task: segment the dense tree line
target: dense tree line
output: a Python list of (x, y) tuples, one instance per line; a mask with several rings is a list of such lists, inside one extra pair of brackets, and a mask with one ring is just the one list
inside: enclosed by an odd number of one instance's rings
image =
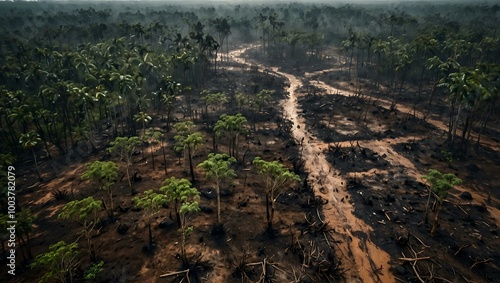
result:
[[(20, 153), (20, 135), (35, 132), (41, 139), (48, 155), (50, 145), (56, 146), (64, 154), (80, 140), (88, 140), (93, 146), (95, 131), (101, 132), (106, 125), (112, 125), (114, 136), (134, 133), (136, 126), (134, 116), (151, 108), (159, 108), (164, 104), (163, 95), (184, 92), (189, 113), (191, 93), (203, 86), (209, 72), (216, 69), (217, 55), (228, 51), (229, 45), (243, 38), (247, 41), (260, 40), (262, 50), (274, 58), (321, 58), (323, 50), (333, 43), (341, 46), (350, 76), (353, 71), (361, 76), (371, 69), (376, 73), (376, 85), (389, 78), (392, 89), (401, 94), (406, 84), (417, 84), (419, 99), (423, 84), (431, 82), (436, 86), (448, 86), (450, 93), (450, 140), (456, 130), (456, 117), (465, 107), (467, 114), (461, 144), (467, 144), (471, 128), (486, 125), (490, 115), (478, 115), (478, 109), (485, 109), (486, 114), (495, 105), (500, 48), (495, 14), (499, 7), (486, 5), (472, 6), (463, 4), (430, 6), (425, 4), (382, 6), (281, 4), (274, 6), (221, 6), (217, 10), (210, 6), (195, 7), (159, 6), (155, 9), (133, 5), (120, 9), (115, 6), (87, 6), (50, 4), (42, 10), (29, 3), (10, 7), (6, 2), (1, 32), (4, 39), (0, 47), (2, 107), (2, 139), (13, 153)], [(466, 88), (475, 89), (474, 94), (456, 89), (462, 75)], [(171, 90), (174, 83), (180, 83), (179, 90)], [(428, 98), (431, 103), (436, 93), (434, 89)]]

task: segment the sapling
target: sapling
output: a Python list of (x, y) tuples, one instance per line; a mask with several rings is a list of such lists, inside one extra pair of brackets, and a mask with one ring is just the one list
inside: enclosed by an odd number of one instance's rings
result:
[(58, 217), (66, 219), (73, 219), (78, 222), (83, 226), (82, 234), (86, 240), (87, 244), (87, 249), (90, 255), (90, 258), (92, 262), (96, 259), (94, 246), (92, 242), (91, 237), (92, 232), (99, 221), (98, 214), (101, 209), (102, 203), (101, 201), (94, 200), (94, 197), (88, 197), (84, 199), (72, 201), (68, 203), (63, 207), (61, 212)]
[(193, 230), (193, 226), (188, 226), (187, 221), (187, 214), (200, 211), (200, 209), (197, 201), (188, 201), (184, 203), (183, 203), (179, 211), (181, 222), (181, 227), (179, 230), (182, 236), (181, 245), (181, 255), (183, 263), (186, 267), (188, 265), (188, 261), (185, 247), (186, 245), (186, 241), (187, 237), (191, 234)]
[(236, 162), (236, 159), (226, 154), (218, 154), (210, 153), (207, 159), (198, 165), (197, 167), (204, 169), (206, 173), (207, 177), (211, 178), (215, 182), (215, 186), (217, 197), (217, 224), (220, 225), (221, 224), (220, 209), (221, 211), (220, 198), (220, 185), (223, 180), (236, 177), (234, 170), (229, 168), (230, 164)]
[(259, 157), (254, 157), (253, 163), (256, 167), (257, 171), (264, 181), (266, 189), (266, 205), (267, 227), (267, 232), (272, 232), (273, 228), (273, 220), (275, 209), (275, 204), (279, 196), (284, 193), (284, 189), (287, 184), (293, 181), (300, 181), (300, 177), (289, 170), (277, 161), (268, 162), (263, 160)]
[(73, 282), (74, 277), (73, 272), (77, 265), (77, 257), (79, 253), (77, 243), (66, 244), (63, 240), (50, 246), (48, 252), (38, 255), (35, 260), (30, 266), (32, 268), (36, 268), (40, 267), (46, 271), (40, 282), (47, 282), (52, 279), (56, 279), (60, 282), (64, 283), (69, 282)]
[(89, 281), (90, 282), (98, 282), (96, 279), (97, 275), (101, 272), (103, 271), (103, 269), (104, 261), (100, 261), (96, 263), (92, 263), (90, 267), (84, 272), (84, 279)]
[(195, 212), (200, 210), (197, 200), (198, 200), (200, 194), (197, 189), (192, 187), (190, 182), (186, 179), (177, 179), (174, 177), (165, 180), (160, 190), (165, 193), (166, 198), (168, 202), (174, 204), (176, 216), (178, 222), (179, 230), (182, 236), (181, 247), (181, 253), (183, 264), (187, 264), (188, 262), (185, 249), (186, 238), (191, 233), (193, 228), (187, 224), (187, 214), (191, 212)]
[(217, 137), (221, 137), (222, 135), (226, 135), (228, 142), (228, 153), (229, 155), (238, 159), (238, 141), (239, 135), (246, 132), (245, 125), (247, 122), (247, 120), (242, 114), (238, 113), (235, 115), (229, 115), (225, 114), (221, 115), (219, 119), (216, 123), (214, 127), (214, 131)]
[(133, 190), (129, 171), (132, 164), (132, 156), (134, 152), (136, 146), (140, 145), (142, 143), (137, 136), (127, 138), (129, 137), (116, 137), (114, 141), (111, 143), (111, 147), (107, 148), (109, 152), (118, 154), (120, 157), (120, 159), (126, 163), (126, 174), (129, 186), (131, 190), (131, 195), (134, 195), (134, 190)]
[(430, 184), (429, 189), (429, 194), (427, 202), (426, 209), (425, 221), (427, 224), (428, 218), (428, 213), (430, 202), (431, 195), (434, 195), (437, 200), (435, 210), (434, 219), (431, 231), (432, 237), (435, 233), (438, 225), (439, 215), (442, 209), (444, 201), (447, 195), (449, 190), (453, 188), (456, 185), (463, 183), (461, 179), (450, 173), (444, 174), (434, 169), (430, 169), (427, 174), (421, 178), (425, 180)]
[(177, 142), (174, 148), (176, 152), (184, 152), (185, 149), (187, 149), (191, 178), (192, 182), (194, 182), (195, 178), (193, 162), (192, 158), (196, 149), (202, 144), (203, 138), (201, 133), (197, 132), (192, 132), (194, 126), (192, 122), (181, 122), (174, 125), (174, 127), (178, 134), (174, 137)]
[(163, 204), (165, 204), (168, 202), (165, 194), (156, 193), (152, 190), (148, 190), (144, 192), (143, 197), (137, 197), (133, 198), (133, 201), (136, 205), (136, 207), (139, 207), (145, 210), (148, 218), (149, 245), (151, 249), (154, 246), (151, 225), (151, 218), (157, 213), (158, 213)]
[(82, 175), (82, 179), (89, 179), (96, 182), (100, 183), (100, 189), (108, 191), (109, 204), (104, 203), (108, 213), (109, 218), (113, 220), (114, 214), (113, 193), (112, 189), (118, 178), (118, 173), (119, 169), (115, 162), (111, 161), (94, 161), (96, 162), (86, 164), (84, 169), (86, 169)]

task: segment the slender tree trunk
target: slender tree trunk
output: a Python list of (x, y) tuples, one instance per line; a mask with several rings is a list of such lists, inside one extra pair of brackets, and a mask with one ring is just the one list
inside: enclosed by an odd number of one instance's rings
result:
[(114, 217), (114, 209), (113, 198), (112, 189), (110, 188), (108, 189), (110, 201), (110, 218), (113, 219)]
[(155, 161), (154, 154), (154, 150), (150, 148), (150, 152), (152, 161), (153, 172), (155, 169)]
[(405, 67), (403, 72), (401, 82), (400, 84), (398, 96), (401, 96), (402, 91), (403, 87), (407, 72), (407, 68)]
[(439, 82), (439, 75), (438, 77), (434, 83), (432, 91), (430, 97), (428, 104), (431, 105), (432, 105), (433, 100), (436, 92), (437, 86)]
[(350, 81), (351, 78), (351, 70), (353, 58), (354, 48), (354, 46), (351, 51), (349, 64), (348, 73), (348, 77)]
[(182, 227), (181, 223), (181, 219), (178, 209), (178, 204), (176, 200), (174, 203), (174, 207), (176, 215), (176, 219), (178, 228), (180, 229)]
[(418, 93), (418, 98), (420, 101), (420, 98), (422, 90), (423, 83), (425, 70), (425, 64), (422, 64), (421, 74), (419, 82)]
[(234, 157), (237, 161), (239, 160), (238, 157), (239, 153), (238, 146), (238, 142), (239, 134), (236, 134), (234, 144), (235, 155)]
[(36, 154), (34, 148), (32, 148), (32, 151), (35, 165), (37, 173), (38, 176), (40, 181), (42, 181), (42, 177), (40, 171), (37, 161)]
[(216, 152), (217, 152), (216, 141), (216, 135), (215, 131), (211, 131), (214, 133), (212, 133), (212, 137), (213, 151)]
[(192, 182), (195, 182), (195, 178), (193, 165), (192, 158), (191, 148), (192, 147), (188, 146), (188, 155), (189, 161), (190, 171)]
[(163, 154), (164, 167), (165, 175), (167, 175), (167, 164), (166, 155), (165, 148), (163, 144), (163, 141), (161, 141), (162, 152)]
[(492, 105), (494, 106), (489, 107), (491, 108), (489, 109), (483, 124), (479, 132), (476, 144), (476, 147), (479, 147), (480, 143), (480, 140), (483, 132), (486, 127), (489, 120), (490, 114), (491, 114), (493, 109), (495, 109), (496, 105), (496, 103)]
[(130, 190), (131, 190), (131, 195), (134, 195), (134, 191), (132, 185), (130, 176), (129, 171), (130, 164), (131, 163), (127, 162), (126, 171), (127, 178)]
[(271, 201), (271, 205), (270, 218), (268, 223), (268, 227), (271, 232), (273, 228), (273, 221), (275, 209), (275, 200), (273, 199), (269, 200)]
[(428, 189), (429, 193), (428, 191), (428, 197), (426, 205), (425, 215), (425, 219), (424, 221), (426, 225), (428, 222), (428, 216), (430, 201), (432, 193), (432, 191), (430, 187)]
[(272, 231), (272, 224), (270, 208), (269, 197), (270, 197), (268, 193), (266, 193), (266, 213), (267, 225), (267, 229), (269, 232)]
[(221, 224), (221, 215), (220, 217), (221, 212), (220, 195), (220, 185), (217, 181), (216, 187), (217, 199), (217, 224)]
[(145, 157), (144, 156), (145, 147), (144, 146), (146, 135), (145, 123), (143, 121), (143, 134), (141, 140), (141, 157), (143, 161)]
[(467, 133), (469, 133), (472, 126), (472, 123), (474, 115), (475, 109), (473, 109), (467, 116), (464, 127), (462, 131), (462, 134), (460, 142), (460, 148), (463, 149), (465, 144), (466, 147), (466, 142), (465, 140), (467, 136)]
[(182, 215), (182, 219), (181, 230), (182, 235), (181, 246), (181, 255), (182, 261), (185, 266), (187, 266), (189, 262), (188, 261), (186, 252), (185, 248), (186, 242), (186, 234), (185, 219), (185, 215)]
[(150, 248), (153, 247), (153, 239), (152, 235), (151, 222), (151, 217), (148, 217), (148, 228), (149, 238), (149, 242)]
[(451, 140), (452, 144), (455, 140), (455, 138), (458, 126), (460, 115), (463, 108), (463, 107), (460, 103), (458, 106), (458, 111), (455, 120), (453, 124), (453, 128), (452, 133)]
[(448, 126), (448, 135), (447, 140), (449, 143), (452, 139), (453, 123), (453, 114), (455, 110), (455, 101), (454, 101), (451, 103), (450, 112)]
[(88, 227), (85, 223), (84, 226), (84, 235), (86, 239), (88, 250), (90, 254), (90, 258), (91, 262), (95, 262), (96, 260), (95, 250), (93, 245), (91, 241), (91, 234), (93, 226), (92, 227)]
[(217, 64), (218, 52), (217, 50), (219, 49), (216, 49), (215, 54), (214, 67), (214, 71), (216, 75), (217, 72)]
[(435, 212), (434, 219), (431, 231), (431, 236), (434, 236), (437, 229), (438, 224), (439, 220), (439, 216), (440, 212), (442, 209), (442, 205), (441, 205), (438, 200), (438, 207), (437, 207)]

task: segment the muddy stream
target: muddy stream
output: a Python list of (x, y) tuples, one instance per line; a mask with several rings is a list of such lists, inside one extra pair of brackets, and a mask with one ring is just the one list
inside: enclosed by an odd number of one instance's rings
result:
[(323, 152), (325, 144), (309, 132), (304, 119), (299, 116), (299, 107), (295, 91), (302, 85), (299, 77), (279, 71), (277, 67), (268, 67), (261, 64), (253, 64), (246, 61), (241, 55), (250, 47), (232, 51), (230, 56), (235, 62), (250, 66), (257, 66), (260, 71), (270, 70), (277, 75), (285, 77), (291, 85), (285, 90), (290, 94), (282, 103), (285, 117), (293, 123), (292, 134), (297, 141), (303, 140), (302, 156), (305, 162), (305, 169), (309, 173), (308, 180), (316, 195), (329, 201), (323, 208), (323, 218), (334, 230), (333, 236), (338, 243), (339, 252), (346, 275), (346, 282), (396, 282), (390, 270), (390, 256), (371, 241), (370, 232), (374, 229), (353, 214), (354, 208), (350, 202), (342, 200), (345, 195), (350, 197), (350, 193), (346, 191), (345, 181), (336, 169), (330, 165)]

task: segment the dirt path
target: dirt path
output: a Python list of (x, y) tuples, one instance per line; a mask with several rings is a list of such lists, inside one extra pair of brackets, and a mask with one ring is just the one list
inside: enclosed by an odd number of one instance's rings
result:
[[(304, 119), (299, 116), (299, 108), (295, 92), (301, 85), (300, 79), (290, 74), (278, 71), (277, 67), (266, 68), (271, 70), (276, 74), (287, 78), (290, 84), (287, 90), (289, 94), (288, 98), (282, 103), (286, 116), (293, 124), (292, 133), (294, 138), (299, 141), (303, 140), (303, 156), (306, 171), (310, 173), (308, 179), (316, 195), (328, 200), (323, 210), (325, 220), (335, 231), (335, 239), (339, 241), (339, 246), (342, 257), (342, 262), (346, 272), (346, 281), (351, 282), (395, 282), (395, 279), (389, 269), (390, 256), (374, 244), (370, 238), (371, 227), (353, 214), (354, 208), (350, 202), (344, 200), (344, 196), (349, 195), (345, 187), (346, 182), (341, 178), (339, 173), (326, 159), (321, 146), (322, 142), (317, 140), (308, 130)], [(231, 52), (231, 56), (236, 62), (251, 66), (240, 54), (252, 47), (247, 47)], [(262, 72), (265, 69), (264, 65), (258, 65)]]

